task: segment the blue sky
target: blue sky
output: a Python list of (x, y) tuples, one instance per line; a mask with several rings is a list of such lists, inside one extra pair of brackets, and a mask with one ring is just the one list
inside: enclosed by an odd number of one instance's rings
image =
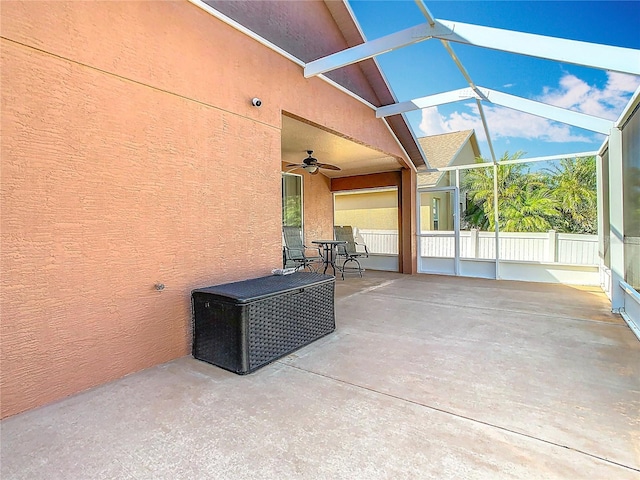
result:
[[(615, 73), (460, 44), (451, 43), (452, 47), (476, 85), (613, 120), (617, 119), (640, 82), (640, 77)], [(640, 49), (640, 1), (430, 1), (425, 3), (435, 18), (629, 48)], [(483, 103), (496, 156), (500, 157), (505, 152), (525, 151), (527, 157), (534, 157), (597, 150), (605, 139), (602, 135), (501, 107)], [(429, 40), (377, 56), (378, 61), (399, 101), (467, 87), (466, 82), (442, 45), (438, 40)], [(414, 1), (397, 0), (391, 1), (348, 0), (368, 40), (377, 38), (425, 22)], [(408, 113), (407, 117), (416, 135), (421, 136), (475, 128), (482, 154), (486, 159), (490, 156), (475, 101), (455, 103)]]

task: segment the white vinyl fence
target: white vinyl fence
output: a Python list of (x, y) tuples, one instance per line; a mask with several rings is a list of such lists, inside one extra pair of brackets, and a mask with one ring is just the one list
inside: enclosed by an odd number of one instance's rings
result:
[(355, 232), (356, 241), (360, 237), (368, 249), (370, 253), (375, 254), (398, 255), (398, 232), (395, 230), (375, 230), (357, 229), (356, 227)]
[[(598, 265), (598, 235), (560, 234), (552, 230), (547, 232), (535, 233), (500, 233), (500, 259), (505, 260), (534, 262), (555, 263), (571, 265)], [(472, 259), (495, 259), (495, 233), (472, 230), (460, 232), (460, 250), (461, 258)], [(454, 258), (455, 250), (455, 236), (453, 231), (424, 232), (419, 238), (420, 246), (420, 256), (425, 257)], [(373, 254), (398, 255), (398, 232), (391, 230), (363, 230), (357, 229), (357, 233)]]

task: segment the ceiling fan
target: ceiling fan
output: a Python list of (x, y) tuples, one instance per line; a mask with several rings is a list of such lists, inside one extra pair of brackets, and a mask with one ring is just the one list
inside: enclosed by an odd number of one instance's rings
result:
[(340, 168), (334, 165), (323, 163), (318, 162), (318, 160), (312, 156), (314, 150), (307, 150), (308, 158), (303, 159), (303, 163), (299, 164), (289, 164), (285, 167), (295, 169), (302, 168), (310, 174), (315, 175), (319, 173), (319, 169), (325, 169), (338, 171), (342, 170)]

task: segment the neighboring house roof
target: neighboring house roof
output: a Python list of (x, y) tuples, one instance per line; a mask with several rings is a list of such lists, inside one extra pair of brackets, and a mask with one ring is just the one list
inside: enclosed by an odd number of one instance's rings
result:
[[(344, 2), (325, 0), (326, 11), (319, 10), (317, 2), (286, 2), (270, 0), (253, 1), (203, 0), (210, 6), (292, 55), (306, 63), (365, 42), (358, 26)], [(397, 103), (375, 60), (369, 59), (353, 65), (327, 72), (326, 76), (377, 107)], [(400, 142), (415, 166), (419, 167), (425, 164), (425, 159), (415, 138), (403, 115), (397, 114), (386, 118), (389, 126)], [(326, 15), (331, 17), (336, 25), (335, 31), (328, 31), (320, 26), (325, 24), (317, 21), (314, 15)]]
[[(474, 130), (466, 130), (461, 131), (417, 138), (427, 157), (428, 163), (431, 168), (441, 168), (456, 165), (470, 164), (475, 162), (475, 158), (480, 157), (480, 151)], [(444, 172), (430, 172), (426, 173), (418, 173), (417, 178), (417, 182), (418, 186), (433, 186), (438, 183)], [(473, 154), (473, 158), (467, 155), (463, 157), (461, 154), (467, 142), (470, 144)]]

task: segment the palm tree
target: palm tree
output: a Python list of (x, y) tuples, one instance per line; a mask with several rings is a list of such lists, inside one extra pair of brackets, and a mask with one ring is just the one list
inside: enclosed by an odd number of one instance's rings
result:
[[(480, 168), (470, 169), (463, 173), (461, 186), (466, 195), (467, 206), (464, 220), (468, 226), (479, 228), (481, 230), (492, 230), (494, 226), (494, 217), (493, 210), (494, 202), (493, 195), (494, 191), (493, 186), (493, 169), (490, 165), (485, 168)], [(485, 163), (482, 158), (477, 158), (475, 163)]]
[[(523, 164), (498, 165), (498, 200), (499, 226), (501, 231), (543, 231), (552, 227), (551, 219), (559, 215), (558, 211), (552, 198), (544, 176), (538, 173), (530, 173)], [(494, 201), (493, 166), (472, 169), (465, 173), (462, 183), (462, 187), (467, 193), (467, 199), (469, 203), (465, 217), (466, 225), (478, 227), (483, 230), (495, 230)], [(516, 160), (522, 156), (524, 152), (517, 152), (510, 157), (507, 151), (499, 161)], [(476, 163), (487, 163), (483, 158), (477, 158)]]
[(544, 170), (547, 175), (549, 188), (553, 191), (553, 196), (557, 203), (557, 208), (561, 213), (554, 226), (557, 230), (563, 232), (592, 234), (597, 232), (597, 189), (595, 156), (576, 159), (562, 159), (560, 163)]
[[(476, 226), (482, 229), (491, 230), (495, 229), (493, 165), (479, 156), (475, 163), (486, 164), (487, 168), (477, 168), (468, 170), (464, 175), (462, 181), (462, 187), (466, 194), (469, 203), (465, 220), (472, 226)], [(499, 211), (500, 211), (500, 202), (506, 196), (513, 194), (513, 186), (522, 173), (522, 165), (517, 164), (499, 165), (498, 172)], [(516, 152), (511, 158), (506, 151), (499, 161), (514, 160), (520, 158), (524, 152)]]
[(540, 188), (530, 189), (528, 188), (505, 203), (500, 212), (501, 221), (500, 224), (501, 230), (508, 232), (540, 232), (552, 229), (552, 223), (551, 219), (559, 215), (555, 201), (547, 188)]

